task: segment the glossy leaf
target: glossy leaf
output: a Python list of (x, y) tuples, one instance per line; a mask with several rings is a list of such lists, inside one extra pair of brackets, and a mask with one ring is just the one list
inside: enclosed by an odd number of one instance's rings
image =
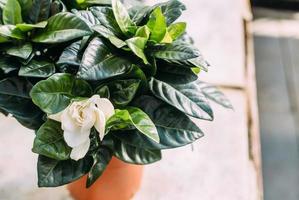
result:
[(35, 118), (36, 116), (40, 114), (40, 110), (33, 104), (29, 95), (29, 93), (32, 87), (32, 84), (25, 79), (19, 77), (16, 77), (12, 78), (7, 78), (0, 81), (0, 108), (4, 110), (17, 117), (29, 119)]
[(24, 43), (24, 44), (12, 46), (7, 48), (6, 50), (5, 48), (5, 53), (11, 56), (13, 56), (21, 58), (26, 60), (27, 59), (28, 59), (32, 52), (33, 51), (31, 43)]
[(101, 23), (104, 26), (114, 33), (113, 34), (117, 37), (120, 38), (123, 36), (123, 34), (114, 16), (112, 8), (108, 7), (91, 7), (90, 9), (91, 11)]
[(35, 131), (39, 129), (44, 122), (43, 117), (44, 117), (44, 113), (40, 110), (38, 113), (38, 111), (34, 112), (36, 113), (35, 116), (24, 117), (18, 116), (14, 116), (15, 119), (22, 125), (27, 128)]
[(93, 26), (93, 30), (100, 34), (101, 36), (106, 38), (107, 39), (114, 45), (118, 48), (122, 48), (122, 47), (126, 46), (126, 43), (122, 40), (118, 38), (114, 35), (114, 33), (104, 26), (100, 25), (95, 25), (97, 26)]
[(5, 24), (14, 25), (20, 23), (22, 23), (23, 19), (22, 21), (21, 7), (18, 1), (19, 0), (8, 0), (5, 5), (3, 9), (3, 23)]
[(100, 21), (93, 15), (91, 11), (86, 10), (82, 10), (78, 11), (76, 10), (74, 11), (73, 11), (75, 15), (79, 17), (80, 18), (85, 21), (85, 23), (89, 25), (89, 27), (91, 27), (100, 23)]
[(128, 35), (130, 31), (130, 28), (135, 26), (135, 25), (130, 18), (128, 12), (125, 7), (121, 2), (120, 0), (112, 0), (112, 7), (114, 15), (116, 21), (119, 26), (119, 27), (124, 34)]
[(158, 98), (164, 101), (173, 106), (179, 110), (193, 117), (201, 119), (209, 120), (213, 120), (213, 114), (212, 110), (207, 101), (205, 96), (202, 93), (200, 88), (196, 82), (192, 82), (185, 84), (170, 84), (159, 80), (154, 78), (150, 79), (150, 88), (153, 94)]
[(61, 124), (58, 122), (51, 120), (47, 120), (39, 129), (36, 134), (36, 138), (35, 136), (32, 152), (54, 159), (59, 160), (66, 160), (70, 158), (71, 149), (66, 143), (64, 140), (63, 134), (63, 130), (61, 128)]
[(161, 142), (157, 143), (139, 133), (135, 130), (131, 131), (125, 131), (118, 133), (112, 134), (125, 143), (131, 145), (144, 149), (167, 149), (179, 147), (184, 146), (193, 142), (202, 137), (203, 135), (202, 131), (184, 114), (178, 110), (164, 102), (154, 97), (150, 96), (141, 96), (132, 104), (135, 106), (137, 106), (146, 112), (153, 121), (157, 128), (159, 135), (160, 141)]
[(173, 24), (172, 24), (167, 28), (168, 32), (173, 40), (175, 40), (180, 37), (184, 32), (185, 34), (186, 27), (186, 23), (182, 22), (177, 23)]
[(53, 159), (43, 156), (39, 156), (38, 161), (37, 167), (38, 171), (38, 186), (41, 187), (55, 187), (64, 185), (72, 182), (80, 178), (86, 174), (88, 173), (92, 166), (93, 161), (91, 157), (89, 156), (86, 157), (78, 161), (69, 160), (61, 161)]
[(33, 0), (31, 8), (30, 13), (28, 16), (29, 20), (28, 18), (29, 23), (34, 24), (35, 24), (42, 21), (46, 21), (48, 18), (50, 14), (50, 9), (52, 0)]
[(17, 70), (20, 68), (20, 64), (15, 60), (14, 60), (7, 58), (2, 58), (4, 59), (0, 59), (0, 72), (1, 70), (4, 74), (8, 74)]
[(201, 89), (203, 93), (206, 97), (207, 98), (226, 108), (233, 109), (233, 107), (231, 103), (223, 93), (215, 86), (211, 84), (203, 82), (199, 80), (197, 80), (197, 83)]
[(169, 25), (178, 19), (181, 15), (184, 10), (186, 10), (186, 7), (181, 1), (177, 0), (172, 0), (156, 5), (160, 7), (161, 7), (163, 15), (165, 16), (167, 21), (167, 25)]
[(92, 166), (87, 178), (87, 181), (86, 186), (89, 187), (100, 177), (105, 170), (107, 166), (112, 158), (112, 154), (110, 150), (102, 147), (97, 151), (93, 153), (93, 166)]
[(135, 35), (137, 37), (142, 37), (148, 39), (149, 39), (149, 37), (151, 33), (149, 28), (145, 25), (143, 26), (138, 28)]
[(113, 137), (113, 139), (114, 147), (113, 145), (114, 154), (117, 158), (127, 163), (143, 165), (150, 164), (158, 161), (161, 160), (162, 155), (160, 150), (153, 150), (145, 149), (133, 146), (123, 142), (119, 139), (117, 137)]
[(52, 63), (45, 61), (39, 61), (33, 60), (27, 64), (22, 66), (19, 71), (19, 76), (31, 77), (46, 78), (54, 74), (55, 72), (55, 65)]
[(85, 52), (83, 56), (81, 65), (79, 69), (78, 76), (79, 77), (86, 80), (103, 80), (114, 77), (119, 76), (128, 72), (132, 67), (132, 63), (125, 59), (116, 55), (112, 54), (110, 50), (103, 42), (100, 38), (94, 38), (87, 47)]
[(18, 29), (16, 29), (16, 26), (12, 25), (0, 25), (0, 43), (4, 42), (8, 42), (10, 39), (14, 39), (21, 40), (25, 38), (24, 34)]
[(117, 80), (110, 82), (107, 84), (103, 85), (96, 89), (96, 93), (100, 95), (102, 97), (106, 97), (110, 99), (116, 107), (123, 107), (127, 105), (132, 101), (136, 94), (139, 88), (140, 84), (141, 81), (137, 79), (127, 79), (125, 80)]
[(135, 107), (129, 107), (125, 109), (127, 110), (116, 110), (114, 115), (107, 121), (106, 126), (107, 131), (112, 130), (117, 130), (126, 129), (132, 125), (133, 126), (141, 133), (156, 142), (159, 143), (159, 136), (156, 128), (154, 124), (147, 114), (140, 109)]
[(46, 27), (47, 23), (47, 21), (42, 21), (44, 22), (40, 22), (36, 24), (25, 24), (27, 23), (16, 24), (16, 27), (21, 30), (21, 31), (26, 32), (30, 31), (34, 29), (42, 29)]
[(53, 16), (48, 20), (48, 24), (46, 28), (42, 30), (32, 39), (34, 42), (43, 43), (57, 43), (69, 41), (78, 38), (89, 35), (92, 33), (88, 25), (81, 19), (75, 15), (70, 13), (60, 13)]
[(145, 64), (149, 64), (149, 63), (144, 53), (144, 51), (147, 41), (147, 39), (143, 37), (134, 37), (127, 40), (126, 39), (126, 43), (128, 46), (132, 51), (135, 55), (142, 59)]
[(173, 44), (155, 46), (151, 49), (151, 53), (154, 57), (165, 60), (187, 60), (198, 57), (199, 55), (198, 50), (189, 45), (181, 43), (171, 43)]
[(82, 80), (76, 78), (70, 74), (61, 74), (57, 73), (52, 76), (46, 80), (41, 81), (36, 84), (32, 89), (30, 93), (33, 102), (45, 112), (48, 114), (54, 114), (59, 112), (66, 108), (70, 103), (73, 98), (82, 97), (90, 97), (92, 93), (91, 89), (88, 83)]
[(83, 41), (78, 41), (71, 44), (67, 47), (65, 48), (56, 64), (57, 64), (61, 72), (66, 72), (73, 71), (77, 72), (81, 62), (80, 59), (80, 54), (81, 42)]
[(152, 13), (150, 16), (148, 23), (147, 21), (147, 26), (150, 30), (151, 31), (150, 40), (154, 41), (158, 43), (163, 40), (164, 37), (166, 33), (167, 27), (166, 20), (162, 12), (160, 7), (157, 7)]

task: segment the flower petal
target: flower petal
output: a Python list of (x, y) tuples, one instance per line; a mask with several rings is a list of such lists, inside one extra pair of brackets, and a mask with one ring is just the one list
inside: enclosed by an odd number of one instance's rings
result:
[(108, 100), (110, 99), (104, 98), (99, 98), (101, 99), (97, 99), (96, 98), (95, 103), (98, 109), (102, 111), (104, 113), (106, 120), (110, 118), (113, 114), (114, 116), (114, 108), (113, 104)]
[(64, 130), (64, 138), (68, 146), (72, 147), (72, 148), (77, 146), (89, 140), (90, 130), (88, 130), (82, 131), (80, 128), (78, 131), (74, 131)]
[(62, 129), (66, 131), (70, 131), (77, 132), (80, 130), (80, 125), (79, 127), (74, 119), (73, 119), (68, 110), (66, 110), (62, 113), (61, 117)]
[(84, 109), (83, 112), (83, 117), (82, 130), (90, 130), (94, 125), (96, 120), (95, 111), (96, 107), (94, 105), (90, 105), (90, 106)]
[(70, 154), (71, 159), (78, 161), (80, 159), (84, 157), (87, 153), (89, 149), (90, 145), (90, 141), (88, 138), (88, 140), (78, 146), (74, 147), (73, 148), (71, 152), (71, 156)]
[(104, 114), (101, 110), (97, 109), (95, 110), (96, 116), (96, 121), (94, 125), (94, 126), (98, 132), (99, 134), (100, 140), (104, 140), (103, 139), (105, 135), (105, 131), (106, 119)]
[(49, 115), (48, 114), (48, 118), (56, 121), (61, 122), (61, 119), (63, 111), (60, 112), (55, 114)]

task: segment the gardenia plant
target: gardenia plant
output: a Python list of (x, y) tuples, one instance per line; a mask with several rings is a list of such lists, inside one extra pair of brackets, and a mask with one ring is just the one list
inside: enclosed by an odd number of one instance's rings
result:
[(91, 186), (101, 175), (113, 156), (125, 162), (143, 165), (161, 160), (161, 150), (179, 147), (192, 143), (203, 136), (203, 132), (191, 119), (213, 120), (213, 112), (207, 100), (211, 100), (231, 109), (229, 101), (213, 86), (200, 81), (198, 74), (202, 70), (207, 70), (208, 65), (199, 52), (192, 44), (192, 40), (186, 33), (186, 23), (177, 21), (185, 7), (179, 0), (172, 0), (152, 6), (134, 6), (128, 9), (119, 0), (45, 0), (0, 0), (0, 50), (2, 55), (0, 59), (0, 110), (3, 114), (12, 116), (25, 127), (35, 130), (36, 135), (32, 150), (39, 155), (37, 167), (38, 171), (38, 185), (42, 187), (52, 187), (67, 184), (87, 174), (87, 187)]

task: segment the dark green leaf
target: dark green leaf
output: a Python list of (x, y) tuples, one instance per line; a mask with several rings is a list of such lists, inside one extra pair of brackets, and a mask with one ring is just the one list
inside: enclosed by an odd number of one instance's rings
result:
[(71, 149), (66, 143), (64, 140), (63, 134), (63, 130), (61, 128), (61, 124), (58, 122), (51, 120), (47, 120), (39, 129), (37, 132), (34, 142), (32, 151), (35, 153), (54, 159), (59, 160), (68, 160), (70, 157)]
[(129, 35), (130, 35), (130, 31), (131, 27), (134, 27), (135, 25), (130, 18), (128, 12), (125, 7), (120, 1), (121, 0), (112, 0), (112, 7), (114, 15), (116, 21), (119, 26), (119, 27), (124, 34)]
[(0, 60), (0, 71), (2, 70), (4, 74), (8, 74), (19, 69), (20, 68), (20, 64), (13, 59), (5, 58), (1, 59)]
[(114, 154), (117, 158), (127, 163), (144, 165), (153, 163), (158, 161), (161, 160), (162, 155), (160, 150), (153, 150), (145, 149), (133, 146), (123, 142), (119, 139), (117, 137), (113, 137), (113, 141), (114, 147), (113, 145)]
[(32, 51), (32, 47), (31, 43), (26, 43), (19, 45), (11, 46), (6, 49), (5, 50), (6, 54), (17, 57), (24, 59), (28, 59), (31, 54), (33, 50)]
[(104, 26), (100, 25), (97, 25), (93, 27), (93, 30), (100, 34), (103, 38), (104, 37), (109, 40), (112, 44), (118, 48), (122, 48), (122, 47), (126, 46), (126, 43), (122, 40), (118, 38), (114, 35), (114, 33)]
[(98, 151), (93, 153), (93, 165), (88, 175), (86, 186), (89, 187), (100, 177), (105, 170), (107, 166), (112, 158), (112, 153), (106, 148), (100, 148)]
[(8, 0), (6, 3), (4, 8), (3, 9), (3, 23), (5, 24), (14, 25), (20, 23), (22, 23), (22, 19), (21, 8), (19, 3), (18, 0)]
[(54, 74), (55, 72), (55, 65), (52, 63), (45, 61), (37, 61), (33, 60), (27, 64), (22, 66), (19, 71), (19, 76), (32, 77), (46, 78)]
[(221, 105), (226, 108), (233, 109), (233, 107), (231, 103), (223, 93), (215, 86), (211, 84), (203, 82), (199, 80), (198, 79), (197, 83), (201, 89), (204, 95), (209, 99)]
[(114, 16), (112, 8), (108, 7), (91, 7), (90, 9), (91, 11), (97, 18), (101, 23), (101, 24), (107, 28), (111, 31), (112, 31), (115, 36), (119, 38), (121, 38), (121, 37), (123, 34), (118, 25)]
[(32, 0), (18, 0), (18, 1), (20, 5), (22, 10), (22, 14), (25, 16), (27, 16), (29, 13), (32, 6), (33, 2)]
[(171, 84), (152, 78), (150, 81), (150, 88), (153, 94), (160, 99), (175, 107), (179, 110), (187, 114), (196, 118), (208, 120), (213, 120), (213, 112), (201, 90), (197, 82), (192, 82), (185, 84)]
[(142, 96), (136, 100), (133, 105), (139, 107), (146, 112), (156, 125), (159, 135), (160, 139), (160, 143), (157, 143), (135, 131), (136, 130), (117, 133), (113, 134), (120, 139), (127, 144), (135, 146), (144, 149), (167, 149), (179, 147), (189, 144), (202, 137), (203, 135), (202, 131), (184, 114), (173, 107), (154, 97), (148, 96)]
[(118, 130), (125, 129), (132, 125), (133, 126), (141, 133), (156, 142), (159, 143), (159, 136), (156, 128), (154, 124), (148, 115), (140, 109), (135, 107), (127, 107), (126, 110), (115, 110), (115, 114), (107, 121), (106, 126), (107, 131), (112, 130)]
[(46, 28), (40, 31), (33, 39), (34, 42), (45, 43), (57, 43), (69, 41), (78, 38), (89, 35), (92, 33), (88, 25), (81, 19), (75, 15), (70, 13), (64, 12), (66, 13), (60, 13), (53, 16), (48, 20), (48, 24)]
[(171, 24), (179, 18), (184, 10), (186, 10), (186, 6), (181, 2), (178, 0), (171, 0), (164, 3), (158, 4), (158, 6), (160, 6), (162, 10), (163, 15), (165, 16), (167, 21), (167, 25), (169, 25)]
[(132, 68), (133, 64), (129, 61), (121, 57), (115, 55), (111, 53), (110, 49), (106, 46), (100, 38), (94, 38), (90, 43), (87, 48), (83, 56), (81, 65), (79, 69), (78, 76), (83, 79), (88, 80), (102, 80), (118, 76), (126, 73)]
[(79, 11), (75, 10), (73, 11), (75, 15), (79, 17), (83, 20), (84, 20), (86, 24), (87, 24), (91, 27), (100, 23), (100, 21), (93, 15), (91, 11), (85, 10), (81, 10)]
[(59, 112), (66, 108), (70, 103), (73, 98), (82, 97), (88, 97), (92, 95), (91, 89), (88, 83), (84, 81), (79, 79), (75, 79), (75, 77), (70, 74), (61, 74), (57, 73), (52, 76), (46, 80), (41, 81), (36, 84), (32, 89), (30, 93), (33, 102), (45, 112), (48, 114), (54, 114)]
[(24, 117), (14, 116), (17, 121), (25, 127), (29, 129), (36, 130), (40, 128), (40, 126), (44, 123), (43, 116), (44, 118), (44, 114), (40, 109), (40, 112), (36, 111), (35, 113), (37, 114), (34, 116), (30, 116)]
[(44, 156), (39, 156), (37, 170), (38, 168), (38, 186), (41, 187), (55, 187), (64, 185), (72, 182), (80, 178), (86, 174), (88, 173), (92, 166), (93, 161), (92, 157), (88, 156), (76, 162), (77, 161), (69, 160), (61, 161), (48, 158)]
[(28, 15), (29, 21), (29, 23), (34, 24), (35, 24), (42, 21), (46, 21), (48, 18), (50, 14), (50, 9), (52, 0), (33, 0), (33, 2), (31, 7), (30, 14)]
[(33, 85), (26, 80), (22, 78), (18, 77), (13, 77), (15, 78), (7, 78), (0, 81), (0, 108), (8, 112), (17, 117), (29, 119), (36, 118), (36, 116), (40, 114), (40, 110), (33, 104), (29, 95), (29, 93)]
[(73, 71), (77, 72), (78, 69), (80, 65), (80, 52), (81, 42), (83, 41), (79, 41), (72, 43), (72, 44), (65, 48), (56, 64), (57, 64), (61, 72), (66, 72)]
[(161, 59), (166, 60), (170, 60), (169, 62), (172, 60), (187, 60), (198, 57), (199, 55), (199, 53), (197, 49), (188, 44), (178, 43), (171, 43), (173, 44), (163, 45), (159, 45), (152, 48), (150, 53), (155, 57)]
[(96, 93), (100, 95), (102, 97), (108, 97), (113, 103), (116, 107), (122, 107), (127, 105), (132, 101), (136, 94), (139, 88), (140, 84), (141, 81), (136, 79), (128, 79), (126, 80), (118, 80), (110, 82), (108, 84), (100, 86), (100, 87), (96, 89)]

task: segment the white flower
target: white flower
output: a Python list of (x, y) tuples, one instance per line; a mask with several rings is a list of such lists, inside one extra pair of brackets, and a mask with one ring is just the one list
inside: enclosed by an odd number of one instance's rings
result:
[(75, 101), (69, 105), (66, 109), (59, 113), (53, 115), (49, 115), (48, 118), (61, 122), (64, 133), (64, 138), (66, 142), (72, 149), (70, 157), (74, 160), (78, 160), (84, 157), (88, 151), (90, 144), (90, 140), (89, 138), (91, 129), (94, 127), (98, 131), (101, 141), (105, 135), (105, 128), (106, 122), (114, 113), (114, 108), (111, 102), (107, 98), (102, 98), (101, 99), (99, 95), (95, 95), (88, 99), (80, 101)]

